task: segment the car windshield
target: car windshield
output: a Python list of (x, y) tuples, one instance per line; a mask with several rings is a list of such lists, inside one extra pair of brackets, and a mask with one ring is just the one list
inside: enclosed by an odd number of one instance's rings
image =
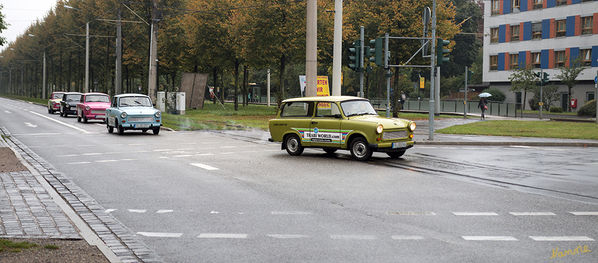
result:
[(85, 98), (85, 102), (109, 102), (109, 100), (108, 96), (104, 95), (87, 95)]
[(70, 95), (67, 95), (66, 97), (66, 101), (80, 101), (81, 99), (81, 95), (79, 94), (74, 94)]
[(122, 107), (152, 107), (149, 97), (135, 96), (137, 97), (124, 97), (120, 98), (119, 102), (119, 106)]
[(63, 95), (63, 93), (54, 93), (52, 97), (52, 99), (62, 99)]
[(370, 102), (366, 100), (354, 100), (352, 101), (347, 101), (341, 102), (341, 106), (344, 113), (347, 117), (359, 115), (377, 115), (377, 114)]

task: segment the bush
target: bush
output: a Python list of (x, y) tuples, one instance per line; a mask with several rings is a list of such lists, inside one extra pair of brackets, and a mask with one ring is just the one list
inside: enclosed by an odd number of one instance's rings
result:
[(560, 107), (550, 107), (550, 112), (557, 113), (562, 113), (563, 111), (564, 110)]
[(596, 100), (592, 100), (588, 102), (582, 107), (580, 109), (577, 113), (578, 116), (595, 117), (596, 115)]
[(505, 94), (501, 91), (497, 89), (493, 88), (491, 88), (484, 91), (487, 92), (491, 94), (493, 96), (489, 97), (490, 102), (491, 101), (498, 102), (504, 102), (504, 101), (506, 98)]
[(539, 110), (539, 107), (538, 102), (539, 104), (538, 98), (534, 97), (532, 99), (531, 97), (528, 101), (530, 108), (530, 109), (534, 111)]

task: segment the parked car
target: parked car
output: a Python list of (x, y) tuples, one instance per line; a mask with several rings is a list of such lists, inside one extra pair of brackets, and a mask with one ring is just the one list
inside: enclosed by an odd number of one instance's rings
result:
[(55, 111), (59, 111), (61, 106), (61, 103), (63, 95), (65, 92), (58, 91), (52, 93), (48, 101), (47, 107), (48, 109), (48, 113), (50, 114), (54, 114)]
[(269, 128), (271, 135), (270, 141), (282, 142), (281, 149), (285, 149), (291, 156), (299, 155), (303, 152), (304, 148), (311, 147), (323, 148), (328, 154), (332, 154), (339, 149), (349, 150), (354, 159), (362, 161), (368, 160), (374, 152), (385, 152), (392, 158), (398, 158), (414, 145), (413, 134), (416, 127), (415, 122), (404, 119), (394, 118), (387, 118), (379, 116), (367, 99), (349, 96), (324, 96), (320, 97), (307, 97), (284, 100), (276, 118), (269, 121)]
[(74, 115), (77, 113), (76, 110), (77, 104), (81, 101), (82, 93), (74, 92), (65, 92), (63, 95), (61, 103), (60, 114), (63, 117), (67, 117), (70, 113), (70, 115)]
[(153, 107), (151, 99), (148, 96), (140, 94), (121, 94), (113, 97), (110, 108), (106, 109), (107, 127), (109, 133), (113, 133), (116, 128), (119, 134), (123, 134), (125, 130), (141, 130), (145, 132), (151, 128), (155, 135), (159, 134), (160, 128), (162, 126), (161, 117), (161, 112)]
[(86, 93), (82, 95), (81, 102), (77, 104), (77, 119), (80, 123), (82, 119), (86, 124), (89, 119), (100, 119), (105, 122), (105, 117), (106, 109), (110, 107), (110, 99), (108, 95), (103, 93)]

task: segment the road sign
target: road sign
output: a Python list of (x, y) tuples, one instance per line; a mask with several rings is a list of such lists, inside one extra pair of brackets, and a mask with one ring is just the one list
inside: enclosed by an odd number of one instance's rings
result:
[(538, 104), (539, 106), (543, 106), (545, 104), (543, 102), (539, 102)]
[(594, 79), (595, 84), (598, 84), (598, 77), (597, 75)]
[(425, 87), (425, 79), (424, 77), (420, 77), (419, 86), (420, 89), (424, 89)]

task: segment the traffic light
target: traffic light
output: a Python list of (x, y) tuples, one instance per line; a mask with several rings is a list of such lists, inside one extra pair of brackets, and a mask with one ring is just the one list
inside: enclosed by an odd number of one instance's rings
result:
[(369, 58), (369, 61), (373, 62), (378, 66), (384, 66), (384, 60), (383, 53), (384, 55), (383, 44), (383, 38), (376, 38), (378, 39), (370, 40), (370, 47), (366, 49), (366, 53), (368, 58)]
[(474, 72), (468, 69), (467, 72), (468, 70), (467, 74), (468, 82), (471, 82), (472, 74), (473, 76)]
[(543, 72), (543, 75), (541, 81), (543, 85), (544, 85), (548, 84), (549, 80), (549, 74), (545, 72)]
[(534, 74), (538, 79), (539, 81), (536, 83), (539, 85), (544, 85), (548, 84), (549, 80), (549, 74), (545, 72), (535, 72)]
[(443, 62), (447, 62), (449, 61), (448, 52), (449, 54), (450, 50), (444, 47), (450, 45), (450, 41), (449, 40), (438, 39), (437, 46), (436, 46), (437, 66), (439, 66), (443, 64)]
[(356, 40), (358, 41), (353, 42), (352, 47), (349, 48), (349, 62), (350, 60), (349, 66), (352, 70), (357, 71), (361, 70), (361, 59), (360, 55), (361, 45), (360, 40)]

